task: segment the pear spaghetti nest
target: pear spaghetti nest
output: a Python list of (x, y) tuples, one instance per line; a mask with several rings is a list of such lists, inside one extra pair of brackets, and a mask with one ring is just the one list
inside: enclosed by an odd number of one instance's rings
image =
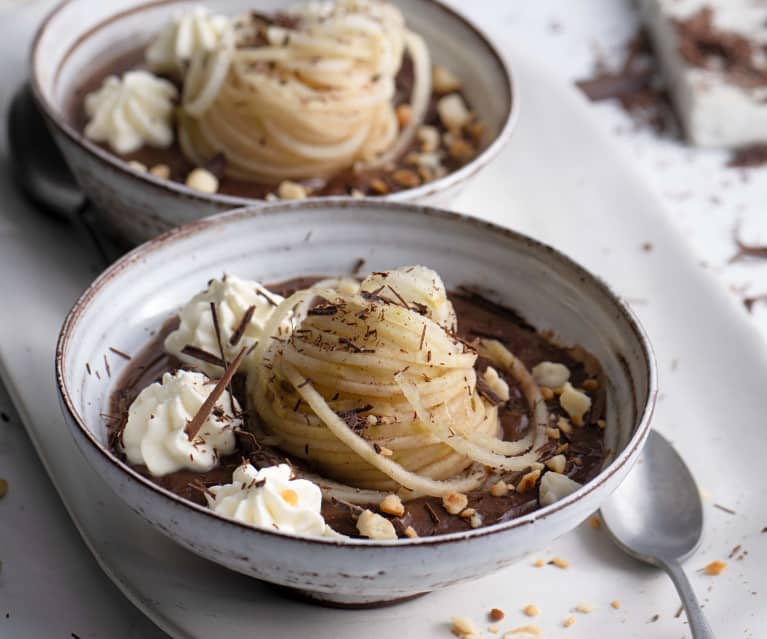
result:
[[(479, 487), (490, 469), (500, 472), (523, 470), (539, 459), (538, 449), (546, 440), (547, 411), (539, 388), (524, 365), (498, 341), (484, 340), (471, 347), (454, 334), (455, 316), (437, 274), (421, 267), (374, 275), (384, 283), (373, 290), (365, 279), (360, 290), (319, 287), (302, 290), (285, 300), (276, 310), (253, 356), (254, 369), (249, 378), (249, 399), (259, 416), (263, 428), (288, 455), (310, 461), (322, 476), (368, 492), (359, 498), (370, 499), (370, 491), (397, 491), (406, 499), (421, 495), (438, 496)], [(497, 407), (478, 391), (475, 364), (480, 353), (519, 386), (529, 405), (531, 420), (527, 435), (519, 441), (501, 440)], [(334, 482), (319, 482), (338, 490)]]
[[(376, 0), (339, 0), (331, 3), (316, 3), (289, 12), (283, 24), (270, 23), (266, 18), (250, 14), (225, 31), (215, 52), (193, 59), (186, 75), (179, 119), (179, 138), (184, 154), (200, 166), (218, 152), (226, 154), (228, 176), (274, 184), (286, 179), (328, 177), (357, 163), (380, 166), (396, 158), (407, 148), (425, 115), (431, 93), (430, 56), (423, 39), (407, 29), (401, 12), (389, 3)], [(394, 110), (395, 79), (407, 51), (413, 65), (414, 83), (409, 102), (413, 111), (409, 122), (400, 129)]]

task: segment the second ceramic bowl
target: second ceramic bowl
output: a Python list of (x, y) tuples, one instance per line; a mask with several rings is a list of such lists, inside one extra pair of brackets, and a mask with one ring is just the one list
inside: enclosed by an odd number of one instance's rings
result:
[[(176, 230), (142, 246), (115, 263), (94, 282), (75, 305), (64, 324), (57, 349), (57, 379), (65, 416), (81, 451), (115, 493), (150, 524), (195, 553), (247, 575), (300, 590), (313, 598), (337, 604), (360, 605), (396, 600), (488, 574), (510, 564), (580, 524), (618, 486), (636, 460), (647, 434), (656, 394), (655, 363), (647, 337), (628, 308), (603, 283), (556, 250), (514, 232), (473, 219), (435, 209), (368, 200), (329, 199), (273, 205), (216, 216)], [(108, 448), (105, 419), (110, 393), (126, 360), (114, 357), (110, 348), (136, 354), (154, 331), (211, 278), (226, 272), (268, 283), (302, 275), (351, 273), (360, 257), (371, 272), (419, 262), (437, 270), (451, 289), (462, 284), (477, 286), (518, 311), (534, 326), (555, 331), (564, 343), (580, 344), (600, 360), (608, 380), (606, 445), (613, 453), (598, 477), (557, 503), (510, 521), (460, 533), (384, 542), (361, 539), (310, 538), (246, 526), (163, 490), (118, 459)], [(105, 358), (111, 359), (111, 370), (104, 369)]]
[[(73, 92), (85, 76), (100, 64), (149, 41), (160, 26), (176, 13), (199, 3), (191, 0), (109, 0), (65, 0), (43, 23), (32, 47), (32, 87), (55, 138), (84, 192), (94, 202), (107, 229), (122, 240), (135, 245), (171, 228), (236, 206), (253, 205), (262, 201), (219, 194), (204, 194), (177, 183), (134, 170), (127, 163), (88, 140), (72, 126), (69, 114)], [(461, 77), (467, 98), (487, 128), (484, 150), (464, 167), (428, 184), (385, 196), (389, 200), (448, 205), (471, 177), (491, 160), (510, 137), (518, 110), (518, 100), (507, 64), (493, 45), (476, 26), (436, 0), (393, 0), (402, 11), (410, 27), (425, 38), (434, 60), (449, 67)], [(296, 0), (218, 0), (208, 3), (218, 12), (234, 15), (257, 8), (262, 11), (284, 10), (296, 4)]]

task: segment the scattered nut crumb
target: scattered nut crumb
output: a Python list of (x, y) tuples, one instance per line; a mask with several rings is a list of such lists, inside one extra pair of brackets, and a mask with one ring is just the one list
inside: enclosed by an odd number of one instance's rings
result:
[(407, 188), (413, 188), (420, 185), (421, 181), (417, 173), (407, 169), (397, 169), (392, 175), (393, 181), (400, 186)]
[(552, 389), (560, 388), (570, 379), (570, 370), (564, 364), (547, 361), (543, 361), (536, 365), (531, 371), (534, 379), (540, 386)]
[[(526, 637), (542, 637), (543, 635), (542, 631), (537, 626), (531, 625), (524, 626), (518, 627), (506, 632), (504, 635), (504, 639), (511, 637), (515, 635), (526, 635)], [(523, 637), (517, 637), (514, 639), (523, 639)]]
[(604, 429), (606, 426), (606, 420), (604, 419), (598, 419), (597, 421), (597, 425), (600, 429)]
[(574, 388), (570, 382), (566, 382), (563, 387), (563, 391), (559, 398), (560, 405), (568, 414), (572, 423), (578, 426), (583, 425), (583, 417), (591, 408), (591, 401), (590, 397), (581, 391)]
[(489, 618), (493, 621), (499, 621), (503, 620), (505, 616), (505, 612), (498, 608), (492, 608), (489, 613)]
[(491, 634), (497, 634), (500, 632), (500, 628), (499, 630), (498, 626), (493, 625), (489, 625), (487, 629)]
[(560, 431), (558, 428), (554, 427), (547, 427), (545, 432), (547, 436), (551, 439), (555, 440), (559, 440), (561, 435)]
[(279, 184), (277, 193), (280, 199), (287, 200), (303, 199), (308, 196), (308, 192), (304, 186), (298, 183), (288, 180), (284, 180)]
[(507, 495), (509, 492), (509, 486), (504, 480), (498, 480), (490, 489), (490, 494), (495, 497), (501, 497)]
[(585, 380), (581, 385), (582, 389), (588, 392), (593, 392), (598, 390), (600, 386), (599, 381), (593, 378)]
[(8, 491), (8, 481), (5, 479), (0, 479), (0, 498), (2, 498), (6, 496)]
[(433, 65), (432, 70), (432, 87), (435, 92), (440, 93), (448, 93), (459, 90), (461, 86), (460, 78), (450, 70), (443, 66), (439, 65)]
[(471, 114), (460, 94), (452, 93), (439, 99), (437, 106), (437, 110), (440, 120), (448, 130), (459, 131), (471, 118)]
[(554, 398), (554, 394), (553, 390), (547, 387), (543, 386), (542, 386), (540, 390), (541, 390), (541, 394), (544, 400), (548, 401)]
[(384, 513), (400, 517), (405, 513), (405, 508), (399, 496), (394, 494), (389, 494), (379, 503), (379, 510)]
[(440, 137), (438, 129), (432, 126), (425, 125), (418, 128), (416, 136), (421, 145), (421, 149), (423, 152), (430, 153), (434, 151), (439, 147)]
[(704, 567), (703, 572), (708, 575), (715, 576), (719, 575), (727, 568), (727, 563), (717, 560), (710, 563)]
[(381, 194), (385, 194), (389, 192), (389, 187), (384, 181), (379, 178), (376, 178), (371, 181), (370, 186), (372, 190), (376, 193)]
[(130, 168), (139, 172), (147, 172), (147, 167), (143, 163), (133, 160), (135, 161), (130, 161), (129, 160), (128, 165)]
[(616, 610), (621, 608), (621, 604), (619, 600), (613, 600), (610, 604), (613, 609), (617, 609)]
[(589, 522), (591, 527), (595, 529), (600, 529), (602, 526), (602, 521), (600, 517), (596, 515), (595, 515), (590, 518)]
[(572, 434), (572, 426), (569, 420), (563, 417), (558, 419), (557, 424), (556, 424), (559, 429), (567, 435)]
[(521, 479), (516, 488), (517, 492), (523, 493), (533, 488), (536, 484), (541, 474), (540, 470), (536, 469), (524, 475)]
[(217, 193), (219, 186), (219, 180), (214, 174), (207, 170), (202, 168), (196, 168), (189, 173), (185, 182), (188, 187), (201, 192), (208, 193)]
[(565, 455), (561, 454), (554, 456), (547, 460), (546, 459), (545, 465), (551, 470), (558, 473), (564, 473), (566, 466), (567, 461)]
[(407, 526), (404, 531), (405, 536), (409, 538), (416, 538), (419, 536), (416, 530), (411, 526)]
[(451, 619), (451, 632), (458, 637), (464, 637), (478, 634), (477, 628), (472, 620), (467, 617), (453, 616)]
[(382, 540), (391, 539), (398, 539), (396, 531), (391, 521), (378, 514), (366, 509), (359, 516), (356, 523), (356, 527), (362, 536), (372, 539), (378, 539)]
[(540, 615), (540, 611), (539, 607), (533, 604), (529, 604), (524, 607), (522, 611), (526, 616), (530, 617), (534, 617)]
[(541, 568), (545, 566), (545, 562), (543, 560), (539, 559), (535, 561), (533, 565), (534, 567)]
[(353, 188), (350, 193), (351, 197), (356, 198), (363, 198), (365, 197), (365, 193), (357, 188)]
[(387, 447), (383, 446), (379, 446), (379, 454), (385, 457), (389, 457), (393, 455), (393, 451)]
[(462, 162), (466, 162), (474, 156), (475, 151), (474, 147), (462, 138), (456, 137), (451, 142), (448, 148), (448, 152), (451, 157)]
[(555, 557), (548, 563), (555, 566), (561, 569), (568, 569), (570, 565), (569, 562), (559, 557)]
[(473, 508), (466, 508), (459, 515), (461, 518), (468, 519), (475, 515), (477, 511)]
[(468, 499), (466, 495), (462, 493), (452, 492), (445, 496), (444, 495), (442, 502), (445, 509), (449, 514), (456, 515), (458, 514), (466, 508), (468, 504)]
[(469, 519), (470, 526), (475, 529), (480, 527), (482, 524), (482, 518), (480, 514), (475, 512)]
[(149, 173), (156, 177), (163, 179), (170, 179), (171, 174), (170, 167), (165, 164), (157, 164), (150, 168)]
[(563, 625), (566, 629), (570, 627), (575, 623), (575, 618), (572, 616), (570, 616), (564, 620)]
[(593, 604), (587, 603), (580, 603), (576, 605), (575, 610), (580, 613), (587, 614), (593, 612), (594, 608)]

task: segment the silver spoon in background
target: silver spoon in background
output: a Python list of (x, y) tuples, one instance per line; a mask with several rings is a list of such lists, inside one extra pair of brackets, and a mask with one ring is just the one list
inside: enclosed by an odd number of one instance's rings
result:
[(714, 639), (714, 635), (704, 616), (692, 587), (680, 564), (696, 550), (701, 540), (703, 525), (703, 514), (700, 493), (693, 477), (682, 459), (668, 441), (655, 431), (651, 431), (639, 462), (617, 490), (601, 508), (602, 518), (610, 535), (618, 546), (628, 554), (640, 560), (663, 569), (670, 575), (685, 608), (693, 639)]

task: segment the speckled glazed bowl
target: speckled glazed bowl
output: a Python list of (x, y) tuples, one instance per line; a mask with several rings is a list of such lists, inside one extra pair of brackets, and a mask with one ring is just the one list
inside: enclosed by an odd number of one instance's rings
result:
[[(655, 364), (647, 337), (629, 309), (600, 281), (560, 253), (529, 238), (482, 221), (431, 208), (370, 200), (324, 199), (238, 210), (179, 228), (135, 249), (106, 270), (77, 301), (62, 328), (56, 355), (57, 378), (65, 417), (81, 450), (115, 494), (159, 530), (192, 551), (232, 569), (263, 580), (301, 590), (316, 599), (336, 604), (359, 605), (393, 601), (482, 576), (508, 565), (578, 525), (619, 485), (637, 458), (647, 434), (656, 394)], [(554, 330), (565, 343), (583, 345), (601, 361), (609, 381), (606, 444), (614, 452), (599, 475), (568, 498), (512, 521), (449, 535), (383, 542), (373, 540), (310, 538), (248, 527), (182, 499), (146, 480), (108, 450), (105, 420), (101, 417), (124, 360), (111, 356), (111, 378), (102, 364), (111, 347), (135, 354), (156, 329), (211, 278), (225, 271), (269, 283), (300, 275), (350, 273), (359, 258), (365, 259), (365, 270), (381, 270), (414, 263), (425, 264), (439, 271), (449, 288), (463, 284), (481, 286), (487, 294), (518, 310), (535, 327)]]
[[(200, 3), (196, 0), (66, 0), (45, 20), (32, 47), (32, 86), (55, 138), (83, 190), (97, 206), (104, 225), (122, 240), (135, 244), (176, 226), (234, 207), (259, 204), (263, 201), (218, 194), (203, 194), (178, 183), (164, 180), (131, 168), (127, 163), (88, 140), (70, 124), (65, 116), (69, 97), (86, 72), (92, 69), (95, 61), (110, 59), (147, 41), (174, 13)], [(429, 45), (433, 60), (451, 67), (462, 79), (467, 98), (487, 128), (484, 150), (464, 167), (428, 184), (386, 196), (390, 200), (442, 205), (450, 203), (469, 179), (487, 164), (507, 141), (516, 120), (518, 101), (507, 65), (500, 54), (477, 27), (436, 0), (393, 0), (400, 6), (411, 28), (423, 35)], [(237, 14), (257, 7), (263, 11), (282, 9), (296, 5), (295, 0), (211, 0), (208, 4), (220, 13)]]

